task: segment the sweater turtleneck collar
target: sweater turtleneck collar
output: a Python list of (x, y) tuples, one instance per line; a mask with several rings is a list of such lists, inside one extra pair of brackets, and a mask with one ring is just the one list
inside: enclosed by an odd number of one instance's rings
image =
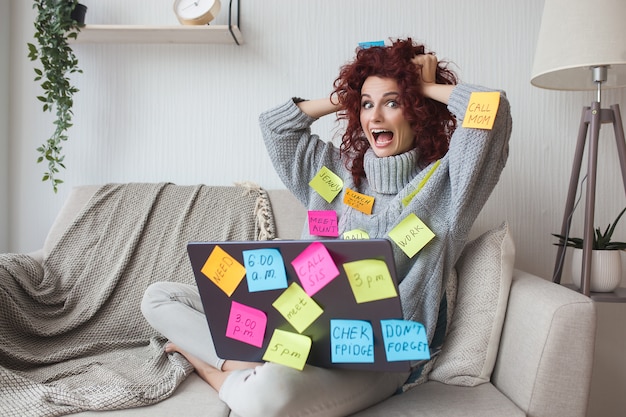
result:
[(397, 155), (386, 157), (377, 157), (371, 148), (366, 151), (364, 158), (364, 168), (369, 185), (375, 192), (383, 194), (396, 194), (401, 190), (419, 173), (420, 169), (418, 165), (418, 153), (416, 149)]

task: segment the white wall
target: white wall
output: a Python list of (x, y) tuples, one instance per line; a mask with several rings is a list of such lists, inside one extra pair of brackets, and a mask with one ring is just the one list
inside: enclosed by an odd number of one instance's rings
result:
[(10, 4), (7, 0), (0, 2), (0, 254), (9, 251), (9, 232), (8, 228), (9, 220), (9, 120), (9, 94), (10, 44)]
[[(10, 157), (12, 163), (9, 248), (15, 251), (29, 251), (39, 248), (57, 211), (72, 186), (87, 183), (142, 181), (223, 184), (252, 179), (267, 188), (282, 187), (264, 151), (256, 121), (259, 112), (292, 96), (312, 98), (327, 95), (340, 65), (352, 57), (357, 42), (409, 36), (425, 42), (443, 58), (453, 60), (463, 81), (505, 89), (511, 102), (514, 122), (510, 159), (500, 182), (476, 224), (475, 233), (509, 220), (517, 245), (517, 267), (549, 278), (556, 253), (550, 233), (559, 231), (582, 107), (594, 100), (592, 92), (553, 92), (531, 87), (529, 80), (542, 10), (543, 0), (422, 1), (324, 0), (242, 0), (241, 29), (246, 43), (242, 46), (208, 45), (75, 45), (75, 50), (85, 74), (74, 77), (80, 90), (75, 99), (75, 125), (70, 132), (70, 140), (65, 146), (67, 170), (60, 174), (66, 182), (55, 196), (49, 184), (39, 181), (45, 167), (35, 164), (37, 147), (52, 133), (52, 115), (43, 114), (35, 98), (40, 89), (32, 79), (32, 64), (26, 57), (26, 43), (32, 39), (32, 2), (12, 0), (11, 102), (15, 112), (11, 118)], [(617, 410), (626, 408), (626, 397), (611, 394), (611, 386), (626, 386), (626, 360), (615, 352), (624, 351), (626, 306), (599, 305), (604, 327), (599, 336), (598, 368), (603, 375), (595, 375), (590, 415), (618, 415)], [(177, 24), (170, 0), (153, 0), (147, 8), (141, 0), (84, 0), (88, 7), (87, 23)], [(600, 166), (596, 223), (603, 226), (612, 220), (625, 203), (611, 129), (603, 129), (599, 160)], [(604, 94), (605, 104), (619, 103), (626, 110), (626, 91), (614, 90)], [(327, 138), (334, 125), (330, 119), (313, 126)], [(574, 216), (574, 233), (581, 233), (582, 208)], [(618, 229), (618, 237), (624, 239), (626, 220)], [(225, 21), (224, 11), (217, 20)]]

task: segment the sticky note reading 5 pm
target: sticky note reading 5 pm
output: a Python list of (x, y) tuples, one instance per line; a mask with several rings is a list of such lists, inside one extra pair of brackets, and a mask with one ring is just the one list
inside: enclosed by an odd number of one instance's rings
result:
[(333, 280), (339, 275), (339, 271), (334, 261), (325, 246), (320, 242), (312, 242), (312, 243), (295, 258), (293, 259), (291, 263), (304, 289), (309, 296), (312, 296)]
[(213, 282), (230, 297), (246, 274), (245, 267), (219, 246), (215, 246), (201, 270), (202, 273)]
[(434, 238), (435, 234), (413, 213), (411, 213), (389, 232), (389, 236), (402, 250), (410, 259), (416, 254), (429, 242)]
[(345, 271), (357, 303), (364, 303), (398, 296), (388, 268), (384, 261), (376, 259), (365, 259), (356, 261), (344, 263), (343, 267)]
[(425, 328), (421, 323), (405, 320), (391, 319), (389, 320), (381, 320), (381, 325), (383, 336), (387, 361), (420, 360), (430, 359), (430, 355)]
[(359, 320), (331, 319), (330, 324), (331, 348), (331, 361), (334, 363), (374, 363), (374, 344), (373, 329), (371, 323), (367, 321)]
[(313, 323), (323, 312), (321, 308), (313, 299), (308, 296), (298, 284), (292, 283), (272, 304), (300, 334)]
[(242, 251), (249, 292), (254, 292), (278, 289), (287, 288), (287, 277), (283, 259), (279, 250), (275, 248), (263, 248), (265, 249), (246, 250)]
[(316, 236), (322, 236), (337, 237), (338, 235), (337, 213), (332, 210), (324, 210), (318, 211), (312, 210), (308, 212), (308, 216), (309, 234)]
[(323, 198), (329, 203), (333, 201), (336, 196), (340, 193), (343, 188), (343, 183), (342, 179), (325, 166), (323, 166), (309, 183), (310, 186)]
[(262, 347), (267, 323), (267, 316), (263, 311), (232, 301), (226, 333), (227, 337), (258, 347)]
[(466, 128), (492, 129), (494, 124), (500, 100), (500, 92), (472, 92), (463, 122), (462, 126)]
[(285, 331), (279, 329), (275, 329), (263, 358), (263, 360), (280, 364), (300, 370), (304, 368), (307, 359), (309, 355), (312, 343), (311, 339), (307, 336)]

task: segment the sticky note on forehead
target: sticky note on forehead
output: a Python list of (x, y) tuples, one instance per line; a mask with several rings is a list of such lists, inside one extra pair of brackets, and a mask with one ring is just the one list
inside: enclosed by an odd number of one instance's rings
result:
[(421, 250), (428, 242), (434, 238), (435, 234), (413, 213), (411, 213), (389, 232), (389, 236), (402, 250), (410, 259)]
[(471, 95), (462, 125), (464, 128), (474, 128), (491, 130), (494, 124), (500, 100), (500, 92), (473, 92)]
[(230, 297), (246, 274), (245, 267), (219, 246), (215, 246), (213, 250), (202, 268), (201, 272)]
[(325, 200), (329, 203), (333, 201), (336, 196), (340, 193), (343, 188), (343, 183), (342, 179), (326, 167), (324, 165), (309, 183), (310, 186)]

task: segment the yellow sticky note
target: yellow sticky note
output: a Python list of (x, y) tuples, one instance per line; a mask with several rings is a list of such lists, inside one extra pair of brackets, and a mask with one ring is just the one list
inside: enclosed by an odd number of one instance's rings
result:
[(323, 312), (320, 306), (296, 283), (292, 283), (272, 304), (300, 334), (315, 321)]
[(309, 185), (329, 203), (333, 201), (336, 196), (340, 193), (343, 188), (343, 183), (342, 179), (326, 167), (324, 165), (309, 183)]
[(419, 183), (416, 189), (408, 195), (402, 199), (402, 202), (405, 207), (409, 205), (411, 201), (421, 190), (441, 163), (441, 160), (437, 160), (433, 165), (429, 171)]
[(347, 205), (353, 208), (366, 214), (371, 215), (375, 198), (374, 197), (359, 193), (347, 187), (343, 202)]
[(245, 275), (245, 267), (225, 251), (219, 246), (215, 246), (201, 270), (202, 273), (213, 282), (230, 297), (240, 283)]
[(397, 293), (391, 275), (385, 262), (377, 259), (365, 259), (342, 264), (355, 297), (357, 303), (362, 303), (389, 298), (396, 297)]
[(470, 99), (462, 125), (463, 127), (467, 128), (492, 129), (494, 123), (500, 100), (500, 92), (473, 92), (470, 97)]
[(411, 213), (395, 227), (389, 232), (389, 236), (403, 251), (410, 259), (421, 250), (435, 235), (414, 213)]
[(280, 364), (300, 370), (304, 368), (311, 349), (312, 343), (311, 339), (307, 336), (285, 331), (279, 329), (275, 329), (263, 358), (263, 360)]
[(361, 229), (352, 229), (354, 230), (347, 231), (343, 233), (342, 238), (345, 240), (365, 240), (370, 239), (370, 238), (369, 234), (365, 231)]

